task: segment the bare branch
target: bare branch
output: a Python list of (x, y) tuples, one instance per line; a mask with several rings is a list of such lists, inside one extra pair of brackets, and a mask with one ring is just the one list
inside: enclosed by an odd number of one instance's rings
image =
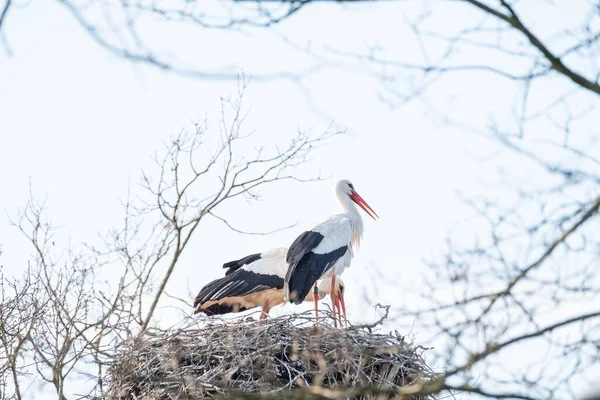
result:
[(501, 0), (501, 4), (508, 10), (509, 14), (504, 14), (477, 0), (463, 0), (469, 3), (489, 14), (508, 23), (513, 27), (525, 35), (532, 45), (539, 50), (550, 63), (553, 69), (559, 73), (566, 76), (579, 86), (600, 95), (600, 84), (591, 81), (569, 68), (542, 43), (539, 38), (532, 33), (522, 22), (510, 4), (508, 4), (505, 0)]
[(6, 16), (11, 5), (12, 0), (5, 0), (5, 4), (1, 12), (0, 13), (0, 32), (1, 34), (3, 24), (5, 21)]
[(212, 212), (208, 213), (217, 219), (221, 221), (230, 229), (235, 232), (247, 235), (268, 235), (285, 230), (295, 227), (297, 223), (280, 228), (271, 231), (265, 232), (253, 232), (243, 231), (238, 229), (234, 227), (225, 219), (219, 216)]

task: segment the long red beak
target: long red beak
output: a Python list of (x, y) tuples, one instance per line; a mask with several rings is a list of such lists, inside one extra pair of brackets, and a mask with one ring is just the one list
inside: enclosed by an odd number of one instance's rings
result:
[(348, 323), (346, 313), (345, 302), (343, 294), (340, 291), (336, 297), (336, 304), (334, 309), (334, 311), (336, 307), (339, 317), (340, 327), (342, 323), (342, 314), (345, 322), (345, 326), (348, 327)]
[(353, 191), (350, 195), (349, 197), (365, 211), (371, 218), (376, 219), (375, 217), (379, 218), (377, 214), (366, 202), (357, 192)]

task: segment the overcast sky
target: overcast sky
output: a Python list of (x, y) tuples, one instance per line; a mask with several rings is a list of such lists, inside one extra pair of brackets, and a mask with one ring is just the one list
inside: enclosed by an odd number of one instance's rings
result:
[[(299, 233), (340, 209), (331, 189), (338, 179), (348, 179), (381, 217), (376, 223), (365, 216), (366, 233), (351, 267), (345, 273), (349, 319), (355, 322), (373, 319), (372, 305), (378, 302), (410, 308), (405, 291), (424, 269), (423, 259), (439, 252), (453, 223), (471, 214), (456, 194), (472, 195), (484, 191), (482, 180), (494, 181), (498, 164), (485, 161), (500, 151), (495, 143), (470, 131), (451, 128), (421, 99), (396, 108), (381, 101), (381, 85), (355, 62), (351, 69), (328, 67), (310, 73), (301, 84), (287, 79), (251, 82), (244, 102), (250, 110), (245, 129), (257, 131), (257, 139), (248, 141), (247, 152), (271, 139), (280, 143), (292, 138), (298, 129), (323, 131), (332, 123), (347, 130), (347, 134), (317, 153), (301, 174), (311, 174), (318, 170), (331, 179), (316, 183), (282, 183), (264, 190), (261, 202), (235, 201), (221, 213), (242, 230), (267, 231), (298, 222), (298, 227), (267, 236), (245, 236), (231, 231), (214, 219), (203, 222), (167, 288), (191, 300), (204, 284), (223, 275), (222, 263), (273, 247), (288, 246)], [(192, 121), (207, 118), (216, 132), (220, 115), (220, 97), (236, 94), (236, 81), (223, 79), (192, 79), (119, 59), (94, 43), (66, 10), (54, 2), (33, 1), (27, 7), (13, 9), (3, 28), (4, 45), (0, 45), (0, 162), (3, 215), (0, 220), (1, 263), (6, 274), (17, 274), (26, 267), (31, 250), (8, 220), (27, 202), (30, 182), (34, 196), (47, 200), (49, 218), (63, 229), (57, 246), (97, 241), (98, 235), (123, 222), (121, 202), (130, 184), (133, 192), (140, 191), (141, 169), (152, 171), (150, 159), (170, 135), (192, 127)], [(407, 59), (419, 58), (419, 47), (390, 4), (356, 6), (341, 13), (337, 5), (310, 8), (273, 31), (194, 30), (188, 26), (163, 31), (148, 21), (142, 33), (166, 56), (198, 70), (262, 76), (280, 72), (298, 72), (317, 64), (311, 56), (289, 45), (282, 37), (302, 47), (309, 43), (316, 49), (331, 48), (346, 51), (363, 51), (376, 46), (403, 53)], [(510, 84), (481, 75), (457, 74), (430, 90), (427, 99), (451, 111), (455, 118), (477, 125), (497, 117), (502, 104), (513, 99)], [(401, 288), (385, 287), (367, 304), (352, 294), (364, 292), (370, 268), (397, 279)], [(444, 8), (439, 24), (471, 16), (466, 8)], [(163, 302), (164, 320), (175, 324), (183, 314), (166, 307), (170, 302)], [(417, 4), (404, 6), (401, 17), (412, 18), (421, 10)], [(294, 312), (292, 305), (273, 310), (273, 314)], [(410, 333), (419, 338), (418, 326)]]
[[(4, 144), (0, 150), (4, 185), (3, 206), (9, 215), (25, 204), (30, 180), (35, 196), (47, 199), (51, 220), (61, 226), (72, 242), (93, 241), (97, 233), (118, 225), (122, 217), (120, 202), (126, 195), (129, 182), (136, 192), (142, 168), (151, 168), (151, 156), (162, 149), (162, 142), (181, 130), (192, 128), (191, 122), (206, 117), (216, 129), (220, 115), (220, 97), (236, 94), (236, 81), (193, 80), (117, 59), (93, 43), (63, 8), (36, 1), (25, 9), (15, 10), (5, 29), (11, 52), (2, 51), (0, 105), (6, 111), (0, 121)], [(371, 265), (401, 275), (418, 272), (421, 258), (437, 250), (449, 224), (461, 215), (456, 192), (474, 189), (476, 176), (470, 171), (482, 167), (468, 156), (487, 143), (471, 134), (446, 131), (418, 102), (399, 109), (387, 107), (378, 97), (376, 81), (357, 73), (328, 69), (307, 78), (305, 84), (315, 101), (311, 104), (294, 83), (287, 80), (250, 84), (244, 103), (251, 109), (245, 125), (248, 131), (255, 129), (263, 137), (292, 138), (298, 129), (322, 132), (332, 123), (348, 130), (346, 135), (316, 154), (304, 172), (305, 176), (319, 169), (330, 180), (310, 184), (285, 183), (265, 191), (263, 201), (253, 205), (240, 200), (230, 212), (238, 228), (251, 231), (266, 231), (295, 222), (300, 226), (271, 236), (246, 237), (229, 231), (220, 223), (208, 221), (185, 256), (185, 260), (170, 285), (191, 283), (193, 291), (222, 274), (221, 263), (266, 248), (289, 245), (299, 232), (340, 210), (331, 188), (338, 179), (350, 179), (381, 217), (378, 222), (366, 221), (366, 236), (346, 279), (356, 279)], [(254, 35), (212, 31), (188, 45), (197, 53), (184, 55), (208, 71), (219, 65), (239, 65), (238, 71), (265, 73), (298, 69), (298, 64), (311, 65), (313, 59), (288, 47), (277, 36), (259, 32)], [(337, 29), (331, 32), (326, 22), (330, 16), (306, 12), (306, 16), (292, 20), (285, 34), (290, 40), (305, 33), (301, 18), (313, 20), (311, 38), (330, 32), (329, 44), (352, 32), (353, 23), (366, 14), (383, 25), (381, 9), (363, 7), (362, 12), (347, 12), (342, 20), (336, 9), (320, 9), (338, 17)], [(3, 219), (4, 265), (12, 270), (25, 265), (26, 255), (22, 250), (23, 242)], [(180, 32), (170, 32), (174, 37), (162, 39), (178, 47)], [(362, 37), (364, 49), (370, 44), (369, 37)], [(249, 151), (260, 142), (248, 143)]]

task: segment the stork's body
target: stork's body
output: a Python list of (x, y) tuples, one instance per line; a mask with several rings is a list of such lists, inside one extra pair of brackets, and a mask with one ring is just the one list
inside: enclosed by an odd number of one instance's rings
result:
[[(286, 260), (287, 248), (278, 248), (261, 253), (252, 254), (241, 259), (225, 263), (222, 267), (228, 269), (224, 277), (211, 282), (202, 289), (195, 299), (194, 304), (194, 314), (202, 312), (208, 315), (218, 315), (235, 312), (240, 312), (257, 307), (262, 307), (261, 319), (266, 318), (272, 307), (280, 305), (285, 303), (282, 291), (287, 265)], [(304, 301), (318, 301), (324, 299), (329, 293), (331, 289), (331, 283), (329, 279), (323, 280), (315, 292), (311, 292)], [(343, 299), (343, 282), (339, 282), (332, 287), (335, 291), (333, 299), (339, 299), (333, 304), (339, 308)]]
[[(363, 221), (358, 209), (355, 204), (357, 204), (373, 218), (377, 215), (355, 190), (353, 185), (348, 180), (342, 180), (335, 185), (335, 193), (343, 208), (344, 212), (333, 216), (297, 237), (288, 250), (286, 260), (289, 266), (284, 281), (284, 298), (296, 304), (303, 302), (318, 279), (331, 279), (331, 284), (335, 285), (336, 280), (351, 263), (354, 253), (354, 249), (359, 245), (364, 227)], [(331, 298), (334, 303), (335, 298)]]

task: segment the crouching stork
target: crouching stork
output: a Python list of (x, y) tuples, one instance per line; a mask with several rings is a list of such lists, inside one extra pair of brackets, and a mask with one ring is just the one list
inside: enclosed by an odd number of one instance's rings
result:
[[(303, 302), (314, 286), (316, 291), (317, 279), (330, 280), (332, 287), (332, 303), (336, 304), (334, 287), (338, 278), (346, 268), (350, 266), (353, 255), (354, 247), (358, 247), (364, 228), (362, 218), (355, 204), (357, 204), (372, 218), (378, 217), (376, 213), (356, 191), (352, 183), (347, 180), (340, 180), (335, 187), (335, 193), (343, 208), (344, 212), (333, 216), (297, 237), (288, 250), (286, 260), (289, 266), (284, 281), (284, 287), (283, 291), (285, 300), (297, 304)], [(318, 321), (318, 306), (315, 301), (315, 313)]]
[[(194, 305), (194, 314), (201, 313), (208, 315), (219, 315), (244, 311), (257, 307), (262, 307), (261, 319), (266, 318), (272, 307), (284, 304), (283, 293), (284, 279), (287, 269), (286, 257), (288, 248), (277, 248), (262, 253), (252, 254), (241, 259), (225, 263), (222, 267), (227, 269), (225, 277), (213, 281), (206, 285), (195, 298)], [(332, 298), (333, 310), (342, 308), (345, 316), (344, 285), (339, 278), (334, 286), (330, 279), (324, 279), (310, 295), (306, 296), (305, 301), (314, 301), (315, 305), (329, 294)], [(332, 296), (330, 290), (335, 290)]]

